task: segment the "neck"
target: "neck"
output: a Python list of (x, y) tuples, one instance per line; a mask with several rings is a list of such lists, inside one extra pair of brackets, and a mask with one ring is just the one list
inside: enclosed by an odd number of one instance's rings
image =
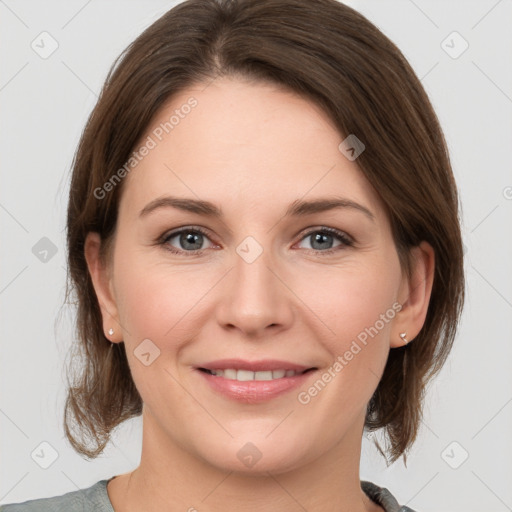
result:
[(139, 510), (164, 512), (223, 512), (230, 510), (258, 512), (306, 510), (310, 512), (375, 512), (383, 510), (367, 498), (360, 487), (359, 466), (361, 447), (362, 424), (358, 425), (333, 447), (326, 447), (326, 452), (298, 467), (284, 472), (275, 471), (245, 472), (227, 470), (213, 465), (185, 450), (157, 425), (155, 418), (144, 407), (143, 420), (143, 439), (141, 463), (134, 471), (117, 477), (109, 483), (108, 493), (116, 512), (130, 512)]

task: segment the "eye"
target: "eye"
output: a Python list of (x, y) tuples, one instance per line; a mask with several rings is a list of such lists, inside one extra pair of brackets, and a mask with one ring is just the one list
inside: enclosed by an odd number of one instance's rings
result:
[(194, 254), (208, 247), (202, 247), (205, 241), (209, 241), (211, 245), (209, 247), (214, 246), (209, 239), (206, 232), (198, 227), (193, 228), (182, 228), (165, 235), (160, 242), (163, 245), (170, 251), (174, 253), (179, 254), (186, 252)]
[[(345, 233), (334, 228), (322, 227), (322, 228), (308, 231), (302, 239), (302, 241), (310, 240), (310, 247), (305, 249), (310, 249), (317, 252), (330, 253), (343, 249), (345, 247), (353, 246), (353, 240)], [(338, 240), (338, 245), (332, 245)]]
[[(159, 243), (172, 253), (177, 254), (184, 254), (197, 255), (205, 249), (214, 247), (206, 231), (199, 227), (184, 227), (166, 234), (160, 239)], [(343, 232), (333, 228), (325, 227), (310, 230), (302, 237), (301, 242), (309, 240), (310, 247), (304, 248), (318, 253), (329, 254), (347, 247), (353, 246), (354, 242), (350, 236)], [(204, 247), (204, 242), (208, 242), (211, 245)]]

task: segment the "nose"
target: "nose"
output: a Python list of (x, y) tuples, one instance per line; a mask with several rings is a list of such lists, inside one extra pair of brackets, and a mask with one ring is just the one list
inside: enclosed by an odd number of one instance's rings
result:
[(280, 266), (273, 263), (265, 250), (255, 261), (248, 262), (235, 251), (233, 261), (233, 267), (226, 277), (222, 293), (222, 297), (217, 308), (217, 320), (223, 329), (235, 331), (237, 330), (247, 337), (260, 338), (289, 328), (293, 320), (293, 294), (286, 282), (286, 272)]

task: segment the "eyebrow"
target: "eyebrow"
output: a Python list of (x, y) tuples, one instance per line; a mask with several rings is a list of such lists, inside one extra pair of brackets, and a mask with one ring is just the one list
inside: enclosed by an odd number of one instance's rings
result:
[[(349, 199), (337, 197), (330, 198), (322, 198), (310, 201), (296, 200), (289, 206), (284, 217), (296, 217), (309, 215), (334, 209), (353, 209), (361, 212), (367, 216), (370, 220), (375, 221), (375, 216), (369, 209), (362, 205)], [(147, 204), (141, 211), (139, 216), (144, 217), (156, 210), (162, 208), (173, 208), (214, 218), (222, 218), (223, 214), (222, 210), (214, 204), (208, 201), (188, 198), (182, 198), (170, 196), (165, 196), (154, 200)]]

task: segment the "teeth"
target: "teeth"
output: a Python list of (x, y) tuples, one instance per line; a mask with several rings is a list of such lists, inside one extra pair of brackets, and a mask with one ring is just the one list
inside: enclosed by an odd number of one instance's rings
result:
[(223, 370), (217, 369), (219, 370), (209, 370), (213, 375), (223, 377), (230, 380), (247, 381), (254, 380), (261, 381), (265, 381), (277, 379), (285, 377), (291, 377), (300, 373), (293, 370), (286, 370), (260, 371), (255, 372), (246, 370), (227, 369)]

